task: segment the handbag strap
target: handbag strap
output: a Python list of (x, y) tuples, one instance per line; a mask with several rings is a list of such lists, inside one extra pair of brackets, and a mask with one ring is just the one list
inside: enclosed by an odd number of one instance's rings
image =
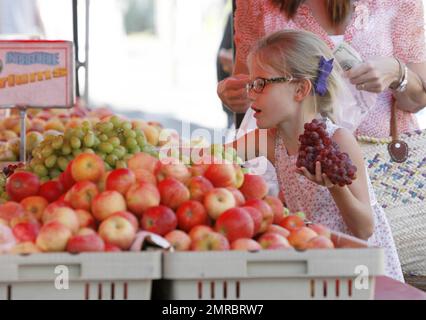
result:
[(399, 134), (397, 124), (397, 118), (396, 111), (397, 113), (396, 101), (394, 98), (391, 107), (390, 126), (390, 136), (392, 137), (392, 141), (397, 141), (399, 138)]
[(386, 138), (379, 138), (368, 136), (363, 135), (359, 135), (357, 136), (357, 140), (361, 142), (379, 144), (388, 144), (394, 141), (400, 140), (399, 139), (399, 133), (397, 123), (397, 114), (396, 116), (397, 110), (396, 101), (393, 97), (392, 101), (390, 119), (390, 136)]
[(400, 163), (405, 162), (408, 158), (408, 154), (409, 148), (407, 144), (403, 141), (399, 139), (398, 129), (397, 124), (397, 118), (396, 111), (397, 113), (396, 100), (394, 99), (391, 107), (390, 128), (392, 140), (388, 145), (388, 150), (389, 154), (393, 161)]
[(399, 139), (399, 135), (397, 123), (397, 110), (396, 101), (397, 100), (393, 99), (391, 107), (390, 126), (390, 138), (375, 138), (363, 136), (358, 136), (357, 139), (360, 142), (378, 144), (387, 144), (388, 152), (392, 160), (398, 163), (405, 162), (408, 158), (409, 147), (408, 147), (407, 143)]

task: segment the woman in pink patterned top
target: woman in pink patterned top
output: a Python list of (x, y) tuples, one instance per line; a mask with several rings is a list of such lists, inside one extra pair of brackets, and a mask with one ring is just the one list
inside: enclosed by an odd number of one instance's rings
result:
[[(366, 62), (351, 69), (346, 75), (359, 90), (379, 93), (377, 101), (357, 130), (355, 134), (377, 137), (386, 137), (390, 135), (390, 119), (392, 99), (396, 98), (398, 110), (397, 115), (399, 132), (406, 132), (419, 129), (414, 114), (426, 105), (426, 49), (425, 44), (423, 6), (421, 0), (248, 0), (237, 0), (237, 7), (235, 15), (235, 27), (236, 61), (232, 77), (225, 79), (218, 84), (218, 93), (223, 102), (235, 112), (245, 112), (250, 107), (244, 87), (248, 80), (247, 76), (248, 72), (246, 61), (248, 52), (255, 42), (265, 35), (278, 30), (289, 29), (300, 29), (313, 32), (325, 41), (332, 50), (340, 41), (345, 41), (358, 51)], [(408, 85), (403, 92), (388, 89), (397, 87), (401, 82), (401, 72), (403, 68), (395, 58), (408, 66)]]
[[(334, 62), (332, 53), (325, 43), (311, 33), (303, 31), (287, 30), (274, 33), (260, 40), (253, 49), (248, 58), (249, 76), (247, 90), (258, 128), (233, 143), (241, 157), (245, 158), (247, 154), (265, 156), (273, 163), (277, 173), (280, 187), (290, 211), (304, 211), (308, 219), (316, 223), (320, 223), (334, 230), (343, 232), (367, 240), (371, 245), (383, 247), (385, 252), (386, 260), (385, 270), (387, 275), (403, 282), (402, 271), (389, 225), (383, 210), (376, 200), (368, 176), (361, 151), (353, 135), (347, 130), (336, 126), (330, 119), (334, 119), (338, 106), (338, 94), (343, 88), (340, 66)], [(356, 179), (349, 185), (341, 186), (333, 184), (326, 175), (321, 173), (321, 164), (317, 161), (314, 175), (309, 173), (306, 168), (296, 168), (296, 162), (299, 151), (299, 137), (304, 131), (304, 125), (319, 117), (325, 119), (325, 130), (332, 141), (338, 145), (341, 151), (347, 153), (358, 170)], [(256, 141), (255, 145), (249, 145), (255, 150), (239, 150), (238, 145), (246, 145), (245, 141)], [(259, 142), (262, 128), (266, 138), (266, 147)]]

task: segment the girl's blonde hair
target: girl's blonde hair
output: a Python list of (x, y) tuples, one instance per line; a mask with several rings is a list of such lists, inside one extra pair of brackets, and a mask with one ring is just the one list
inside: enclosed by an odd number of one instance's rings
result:
[(306, 79), (311, 80), (317, 112), (335, 121), (337, 95), (342, 87), (343, 81), (340, 74), (342, 70), (335, 59), (333, 63), (333, 69), (327, 80), (327, 92), (322, 96), (315, 93), (315, 83), (319, 74), (319, 66), (320, 58), (323, 57), (328, 60), (335, 58), (327, 45), (315, 35), (309, 32), (296, 30), (285, 30), (273, 33), (259, 40), (248, 56), (248, 60), (254, 59), (258, 66), (266, 71), (274, 71), (284, 76), (291, 76), (295, 79)]

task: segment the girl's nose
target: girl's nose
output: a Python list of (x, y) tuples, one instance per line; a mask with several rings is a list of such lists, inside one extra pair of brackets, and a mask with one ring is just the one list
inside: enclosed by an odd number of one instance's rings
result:
[(252, 90), (248, 90), (247, 88), (246, 93), (247, 93), (247, 97), (251, 102), (255, 101), (256, 97), (257, 97), (256, 93)]

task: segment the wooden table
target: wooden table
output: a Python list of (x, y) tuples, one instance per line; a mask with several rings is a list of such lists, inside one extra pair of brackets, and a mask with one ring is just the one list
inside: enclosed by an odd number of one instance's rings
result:
[(426, 292), (420, 290), (407, 284), (405, 284), (385, 276), (380, 276), (376, 278), (375, 296), (374, 300), (426, 300)]

